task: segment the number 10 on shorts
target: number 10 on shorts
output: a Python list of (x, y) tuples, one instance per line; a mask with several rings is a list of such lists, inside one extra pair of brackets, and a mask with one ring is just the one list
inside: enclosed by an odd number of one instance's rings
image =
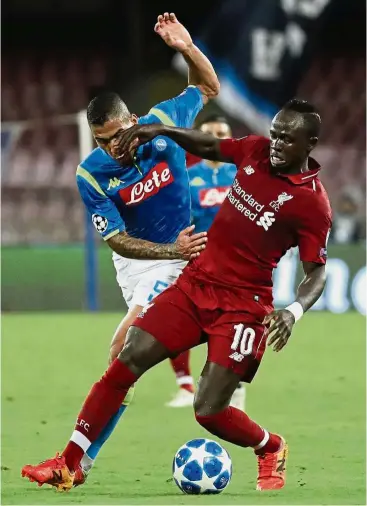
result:
[(242, 360), (244, 356), (247, 356), (252, 354), (255, 337), (255, 331), (252, 327), (247, 327), (243, 324), (238, 324), (234, 326), (235, 333), (231, 347), (231, 350), (237, 353), (233, 353), (230, 357), (238, 361)]

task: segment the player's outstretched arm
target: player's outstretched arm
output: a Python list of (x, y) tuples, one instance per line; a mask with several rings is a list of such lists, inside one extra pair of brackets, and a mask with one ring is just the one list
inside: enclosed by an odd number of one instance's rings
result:
[(205, 247), (207, 241), (206, 232), (193, 234), (195, 226), (191, 226), (181, 231), (175, 243), (165, 244), (156, 243), (132, 237), (125, 232), (121, 232), (108, 239), (107, 243), (112, 250), (123, 257), (135, 259), (149, 259), (164, 260), (177, 259), (190, 260), (196, 258)]
[(272, 334), (268, 342), (268, 346), (274, 344), (274, 351), (280, 351), (287, 343), (292, 331), (294, 323), (299, 320), (304, 313), (314, 305), (321, 295), (324, 289), (326, 281), (326, 272), (325, 265), (311, 262), (303, 262), (303, 269), (306, 274), (298, 288), (296, 301), (286, 308), (279, 310), (273, 312), (265, 318), (264, 323), (266, 325), (272, 322), (269, 328), (269, 334)]
[(123, 161), (125, 157), (129, 158), (131, 151), (135, 150), (138, 146), (150, 141), (157, 136), (162, 135), (170, 138), (187, 151), (202, 158), (217, 161), (227, 161), (232, 162), (232, 159), (227, 158), (221, 153), (220, 146), (220, 140), (209, 134), (204, 133), (198, 130), (172, 127), (161, 124), (146, 124), (144, 125), (135, 125), (121, 133), (121, 135), (112, 151), (112, 154)]
[(198, 47), (193, 44), (190, 34), (187, 30), (177, 19), (174, 13), (166, 13), (158, 16), (156, 24), (154, 28), (155, 32), (160, 35), (167, 45), (174, 49), (182, 54), (188, 66), (188, 84), (197, 86), (201, 91), (203, 95), (203, 99), (204, 103), (218, 95), (220, 87), (219, 81), (212, 65), (206, 56), (202, 53)]

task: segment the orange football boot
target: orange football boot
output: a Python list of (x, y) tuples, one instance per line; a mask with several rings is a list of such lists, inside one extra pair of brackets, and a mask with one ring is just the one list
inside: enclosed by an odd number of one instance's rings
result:
[(283, 488), (285, 484), (286, 474), (286, 466), (288, 455), (288, 445), (282, 437), (281, 440), (281, 447), (276, 453), (266, 453), (262, 455), (257, 455), (258, 463), (258, 472), (257, 485), (256, 489), (259, 491), (270, 490), (277, 490)]
[(73, 485), (75, 473), (72, 473), (68, 468), (65, 461), (65, 456), (60, 456), (57, 452), (56, 457), (42, 462), (36, 466), (28, 465), (24, 466), (21, 472), (22, 476), (27, 478), (32, 482), (37, 482), (39, 487), (46, 484), (56, 487), (58, 491), (67, 491), (71, 489)]

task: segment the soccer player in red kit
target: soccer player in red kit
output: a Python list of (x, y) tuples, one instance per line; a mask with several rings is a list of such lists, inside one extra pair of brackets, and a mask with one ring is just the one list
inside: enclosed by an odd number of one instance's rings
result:
[[(251, 382), (257, 371), (267, 343), (279, 352), (287, 343), (294, 325), (321, 295), (325, 284), (326, 245), (331, 225), (331, 211), (327, 195), (318, 177), (321, 166), (309, 155), (319, 139), (320, 117), (313, 106), (304, 101), (292, 100), (285, 105), (273, 119), (269, 139), (252, 135), (245, 138), (220, 140), (201, 132), (153, 124), (135, 126), (121, 134), (119, 147), (122, 160), (131, 149), (159, 135), (168, 136), (186, 150), (206, 159), (234, 162), (238, 169), (232, 188), (209, 230), (207, 247), (200, 257), (189, 263), (176, 283), (147, 305), (130, 328), (124, 348), (101, 379), (92, 388), (80, 412), (75, 429), (63, 453), (36, 466), (26, 465), (21, 474), (40, 484), (48, 483), (62, 490), (72, 488), (76, 468), (84, 453), (119, 407), (130, 387), (149, 369), (166, 359), (204, 342), (208, 345), (207, 361), (201, 374), (194, 405), (196, 420), (214, 435), (239, 446), (253, 448), (258, 460), (257, 490), (274, 490), (284, 487), (288, 448), (284, 438), (263, 428), (241, 411), (228, 405), (240, 380)], [(305, 276), (298, 289), (296, 301), (286, 308), (274, 311), (272, 296), (272, 272), (287, 250), (298, 245)]]

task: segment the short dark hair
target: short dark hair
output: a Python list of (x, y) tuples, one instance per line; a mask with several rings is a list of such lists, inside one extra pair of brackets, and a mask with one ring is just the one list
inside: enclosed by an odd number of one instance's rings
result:
[(284, 105), (281, 110), (286, 110), (295, 112), (300, 114), (303, 116), (305, 124), (308, 130), (310, 137), (318, 137), (320, 132), (321, 122), (321, 118), (319, 113), (315, 106), (314, 106), (307, 101), (295, 98), (293, 98)]
[(102, 125), (107, 121), (114, 118), (128, 119), (130, 115), (129, 111), (126, 105), (117, 93), (108, 91), (105, 91), (93, 98), (90, 102), (87, 109), (87, 118), (90, 125)]
[(230, 128), (231, 126), (229, 120), (224, 115), (220, 114), (211, 114), (198, 121), (195, 128), (199, 128), (203, 125), (209, 123), (214, 123), (214, 122), (218, 123), (222, 123), (227, 124)]

